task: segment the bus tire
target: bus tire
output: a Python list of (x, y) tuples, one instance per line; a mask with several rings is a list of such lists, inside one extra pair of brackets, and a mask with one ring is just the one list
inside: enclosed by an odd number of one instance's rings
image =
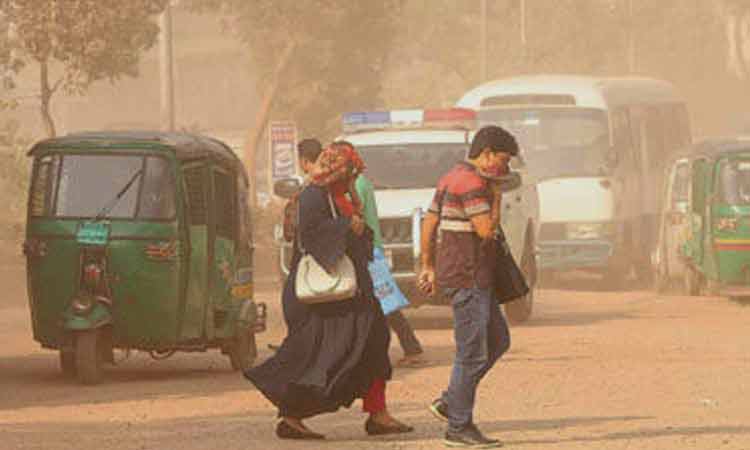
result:
[(235, 339), (229, 351), (229, 357), (232, 369), (236, 371), (249, 369), (254, 364), (257, 354), (257, 346), (254, 332), (249, 329), (241, 329)]
[(77, 333), (75, 341), (75, 362), (77, 377), (80, 383), (87, 385), (94, 385), (100, 383), (102, 376), (102, 352), (100, 348), (100, 339), (98, 330), (87, 330)]

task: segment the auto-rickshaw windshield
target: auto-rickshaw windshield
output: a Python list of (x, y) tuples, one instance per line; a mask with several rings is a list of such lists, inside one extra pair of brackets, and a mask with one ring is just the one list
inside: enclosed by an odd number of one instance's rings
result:
[(162, 220), (174, 217), (176, 212), (175, 199), (175, 184), (171, 168), (167, 159), (153, 156), (146, 157), (138, 155), (65, 154), (56, 156), (53, 165), (59, 167), (57, 175), (53, 169), (47, 177), (52, 179), (48, 185), (53, 199), (50, 203), (49, 215), (67, 218), (92, 218), (106, 210), (106, 218), (127, 219)]
[(721, 197), (722, 203), (730, 205), (750, 205), (750, 159), (733, 160), (723, 160), (720, 164)]

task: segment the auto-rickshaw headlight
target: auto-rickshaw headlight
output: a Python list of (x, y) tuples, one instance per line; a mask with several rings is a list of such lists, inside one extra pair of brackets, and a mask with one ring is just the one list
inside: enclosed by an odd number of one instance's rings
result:
[(93, 297), (85, 295), (80, 295), (72, 299), (71, 306), (75, 314), (82, 315), (86, 314), (91, 311), (94, 305), (94, 301)]

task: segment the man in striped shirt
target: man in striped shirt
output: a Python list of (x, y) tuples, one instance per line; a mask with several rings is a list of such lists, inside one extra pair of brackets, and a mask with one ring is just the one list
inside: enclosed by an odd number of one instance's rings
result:
[[(451, 298), (454, 315), (454, 326), (456, 353), (449, 386), (430, 408), (437, 417), (448, 421), (449, 425), (444, 442), (449, 447), (486, 448), (502, 446), (500, 441), (485, 437), (474, 424), (472, 417), (478, 383), (510, 346), (509, 330), (494, 294), (493, 279), (498, 243), (494, 238), (500, 219), (501, 195), (499, 185), (491, 177), (506, 174), (511, 157), (518, 154), (518, 146), (512, 135), (498, 126), (487, 126), (478, 131), (471, 144), (468, 161), (460, 162), (440, 179), (434, 199), (422, 225), (422, 269), (419, 279), (419, 287), (425, 293), (432, 296), (439, 287)], [(436, 236), (439, 230), (441, 236), (435, 253)]]

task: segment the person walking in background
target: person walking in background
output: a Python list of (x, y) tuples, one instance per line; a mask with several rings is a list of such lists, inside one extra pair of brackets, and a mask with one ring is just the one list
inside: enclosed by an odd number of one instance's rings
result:
[[(309, 182), (309, 178), (317, 160), (323, 149), (320, 141), (314, 138), (307, 138), (299, 142), (297, 148), (300, 167), (304, 175), (305, 179), (303, 183), (303, 187)], [(288, 242), (293, 242), (296, 236), (295, 235), (297, 219), (299, 194), (296, 194), (289, 199), (284, 207), (283, 226), (284, 239)], [(289, 307), (287, 303), (282, 302), (283, 316), (288, 329), (292, 327), (298, 320), (294, 315), (299, 309)], [(278, 345), (268, 344), (269, 348), (275, 351), (278, 350)]]
[[(412, 327), (400, 310), (395, 310), (386, 316), (389, 327), (395, 332), (405, 356), (397, 362), (397, 366), (408, 367), (416, 367), (424, 365), (426, 361), (422, 358), (423, 349)], [(361, 204), (365, 222), (373, 233), (374, 251), (384, 255), (384, 248), (376, 200), (372, 183), (362, 172), (357, 176), (354, 186), (359, 200)], [(351, 143), (347, 141), (336, 141), (332, 145), (347, 147), (352, 151), (356, 151)]]
[[(510, 346), (510, 333), (493, 290), (494, 263), (498, 250), (495, 235), (500, 219), (501, 197), (500, 186), (488, 180), (490, 176), (507, 174), (510, 158), (518, 153), (518, 146), (513, 136), (500, 127), (488, 126), (478, 131), (472, 141), (468, 161), (459, 163), (440, 179), (433, 201), (423, 221), (421, 246), (422, 268), (418, 281), (419, 287), (426, 295), (432, 295), (441, 288), (452, 302), (456, 351), (449, 387), (430, 406), (431, 413), (449, 423), (444, 442), (447, 447), (486, 448), (501, 446), (500, 441), (484, 436), (474, 424), (473, 412), (478, 384)], [(439, 228), (442, 237), (435, 252), (435, 238)]]

